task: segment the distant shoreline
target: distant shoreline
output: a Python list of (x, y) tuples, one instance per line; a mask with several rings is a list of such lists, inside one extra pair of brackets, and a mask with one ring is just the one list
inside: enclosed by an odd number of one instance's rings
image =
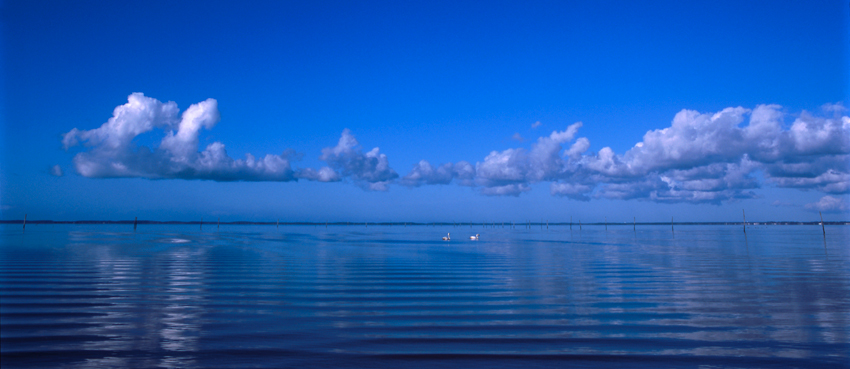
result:
[[(317, 226), (321, 225), (334, 226), (477, 226), (494, 227), (510, 226), (512, 223), (486, 222), (357, 222), (262, 222), (240, 221), (221, 222), (215, 221), (181, 221), (123, 220), (87, 220), (65, 221), (43, 220), (26, 220), (26, 224), (77, 224), (150, 225), (250, 225)], [(741, 226), (743, 222), (644, 222), (640, 223), (626, 222), (581, 222), (531, 222), (513, 223), (513, 227), (528, 226), (620, 226), (639, 225), (643, 226), (696, 225), (718, 225)], [(771, 221), (763, 222), (746, 222), (746, 226), (777, 225), (821, 225), (819, 221)], [(824, 225), (850, 225), (850, 221), (823, 221)], [(0, 220), (0, 224), (23, 224), (24, 220)]]

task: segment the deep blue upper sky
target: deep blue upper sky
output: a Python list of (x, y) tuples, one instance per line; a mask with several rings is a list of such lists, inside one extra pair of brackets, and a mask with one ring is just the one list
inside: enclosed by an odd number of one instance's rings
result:
[[(846, 112), (823, 112), (822, 104), (847, 104), (850, 94), (848, 4), (843, 1), (795, 2), (770, 1), (664, 2), (605, 1), (569, 2), (337, 2), (325, 1), (215, 2), (211, 1), (89, 2), (5, 1), (2, 5), (3, 106), (0, 167), (0, 205), (3, 219), (96, 219), (190, 220), (219, 217), (223, 220), (404, 221), (502, 221), (583, 219), (587, 221), (668, 220), (672, 215), (683, 221), (737, 220), (743, 207), (754, 220), (814, 220), (818, 208), (830, 219), (848, 219), (846, 142), (830, 141), (808, 151), (799, 148), (750, 168), (757, 144), (754, 137), (741, 141), (753, 147), (729, 154), (696, 153), (697, 161), (678, 160), (660, 169), (643, 162), (640, 174), (614, 174), (591, 168), (605, 146), (622, 157), (650, 131), (667, 128), (683, 108), (711, 115), (729, 107), (757, 108), (760, 104), (778, 104), (785, 134), (804, 110), (832, 122), (839, 135)], [(215, 99), (221, 118), (213, 128), (199, 131), (197, 153), (213, 142), (223, 143), (230, 157), (277, 155), (290, 148), (303, 157), (288, 157), (295, 174), (288, 177), (239, 174), (171, 172), (161, 166), (131, 177), (104, 171), (85, 176), (73, 160), (81, 152), (106, 168), (141, 161), (99, 151), (94, 141), (63, 149), (63, 135), (75, 128), (84, 131), (101, 127), (133, 92), (186, 109), (209, 98)], [(533, 153), (532, 143), (581, 120), (583, 126), (564, 143), (558, 161), (567, 167), (566, 151), (582, 136), (591, 144), (571, 168), (535, 177), (533, 159), (496, 169), (525, 168), (521, 178), (486, 170), (485, 159), (492, 151), (521, 160), (511, 148)], [(468, 162), (475, 171), (471, 177), (449, 173), (451, 184), (413, 185), (403, 179), (421, 159), (433, 164)], [(398, 177), (387, 182), (386, 192), (368, 190), (371, 172), (358, 163), (371, 148), (378, 147)], [(334, 148), (345, 128), (362, 146), (322, 161), (323, 148)], [(680, 191), (723, 177), (728, 184), (710, 189), (717, 198), (706, 202)], [(168, 128), (135, 137), (127, 153), (143, 146), (156, 150)], [(333, 168), (340, 182), (310, 181), (299, 169)], [(825, 178), (824, 173), (834, 174), (828, 182), (780, 182), (777, 178)], [(788, 175), (788, 165), (817, 162), (814, 169)], [(730, 184), (728, 177), (740, 167), (748, 168), (741, 181)], [(634, 195), (617, 197), (611, 186), (629, 186)], [(729, 139), (710, 135), (722, 149)], [(552, 182), (564, 185), (556, 195)], [(740, 128), (751, 124), (746, 114)], [(648, 155), (655, 164), (664, 158)]]

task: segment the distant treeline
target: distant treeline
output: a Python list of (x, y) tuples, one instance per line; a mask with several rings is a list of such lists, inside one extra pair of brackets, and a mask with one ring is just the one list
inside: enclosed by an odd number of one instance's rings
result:
[[(660, 225), (669, 226), (672, 222), (643, 222), (639, 223), (627, 222), (572, 222), (478, 222), (346, 222), (263, 222), (241, 221), (220, 222), (216, 221), (181, 221), (123, 220), (87, 220), (65, 221), (43, 220), (27, 220), (26, 224), (125, 224), (154, 225), (158, 224), (167, 225), (199, 225), (204, 224), (219, 225), (303, 225), (318, 226), (323, 225), (336, 226), (464, 226), (507, 227), (512, 226), (516, 227), (527, 226), (579, 226), (599, 226)], [(821, 225), (819, 221), (771, 221), (763, 222), (745, 222), (748, 226), (771, 225)], [(671, 224), (680, 225), (741, 225), (745, 223), (740, 222), (674, 222)], [(850, 225), (850, 221), (824, 221), (824, 225)], [(0, 220), (0, 224), (22, 224), (24, 220)]]

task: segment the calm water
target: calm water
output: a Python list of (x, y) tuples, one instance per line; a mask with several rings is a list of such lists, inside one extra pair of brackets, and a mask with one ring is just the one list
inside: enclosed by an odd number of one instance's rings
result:
[[(18, 225), (1, 225), (0, 234), (0, 346), (3, 367), (162, 367), (166, 368), (251, 367), (571, 367), (850, 367), (850, 226), (828, 226), (825, 240), (817, 226), (750, 227), (746, 237), (738, 226), (680, 226), (673, 235), (667, 227), (609, 227), (526, 229), (430, 227), (343, 227), (205, 226), (140, 226), (138, 233), (124, 225), (28, 225), (25, 234)], [(449, 231), (455, 238), (448, 243), (439, 239)], [(468, 241), (473, 233), (481, 233), (481, 241)]]

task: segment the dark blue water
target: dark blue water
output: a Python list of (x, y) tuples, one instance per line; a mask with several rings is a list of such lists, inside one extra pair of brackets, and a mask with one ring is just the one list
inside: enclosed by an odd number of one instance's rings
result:
[[(666, 227), (615, 227), (527, 229), (428, 227), (340, 227), (208, 226), (141, 226), (137, 232), (124, 225), (29, 225), (24, 233), (17, 224), (0, 226), (0, 348), (3, 367), (148, 367), (183, 368), (278, 367), (366, 367), (389, 368), (448, 367), (611, 367), (634, 368), (697, 367), (850, 367), (850, 226), (827, 227), (826, 239), (815, 226), (767, 226), (749, 228), (746, 237), (738, 226), (679, 226), (674, 234)], [(450, 243), (439, 240), (449, 231), (454, 235)], [(473, 233), (481, 233), (481, 241), (467, 240)]]

